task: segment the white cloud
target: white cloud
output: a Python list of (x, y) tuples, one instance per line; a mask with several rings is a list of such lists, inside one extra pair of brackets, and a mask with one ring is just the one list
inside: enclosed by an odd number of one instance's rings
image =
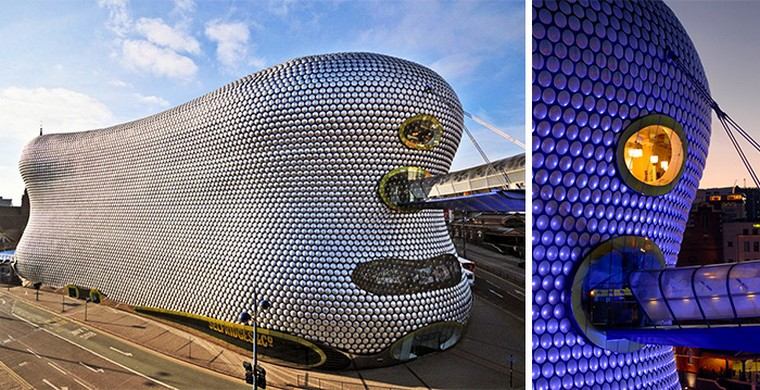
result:
[(98, 0), (98, 6), (105, 8), (109, 11), (109, 18), (106, 24), (108, 28), (119, 36), (122, 37), (126, 36), (131, 29), (132, 22), (128, 10), (128, 0)]
[[(129, 15), (128, 0), (98, 0), (98, 4), (109, 11), (108, 19), (105, 25), (118, 36), (115, 42), (114, 51), (109, 55), (113, 58), (121, 58), (122, 63), (133, 70), (148, 72), (158, 76), (163, 76), (185, 81), (192, 79), (197, 72), (198, 67), (190, 57), (179, 54), (186, 53), (197, 55), (202, 53), (199, 42), (191, 35), (186, 32), (192, 20), (191, 15), (195, 8), (194, 0), (175, 0), (175, 5), (172, 12), (179, 20), (173, 28), (160, 18), (141, 18), (134, 22)], [(128, 86), (118, 83), (111, 83), (115, 86), (122, 87)]]
[(359, 45), (386, 51), (396, 55), (412, 56), (416, 53), (429, 53), (436, 57), (434, 63), (440, 67), (460, 76), (466, 76), (477, 70), (480, 58), (496, 55), (504, 51), (506, 46), (515, 41), (524, 39), (523, 15), (519, 13), (493, 9), (476, 2), (443, 3), (431, 1), (415, 1), (404, 3), (403, 7), (389, 7), (382, 3), (374, 3), (372, 14), (377, 15), (378, 20), (372, 24), (376, 26), (363, 31), (357, 39)]
[(147, 41), (141, 40), (125, 40), (122, 44), (122, 53), (124, 61), (128, 67), (139, 70), (147, 71), (156, 75), (168, 77), (181, 80), (188, 80), (194, 77), (198, 69), (194, 62), (189, 58), (178, 54), (173, 50), (159, 47)]
[(185, 13), (191, 13), (195, 11), (195, 6), (196, 8), (195, 2), (192, 0), (174, 0), (174, 12)]
[(200, 54), (201, 50), (198, 41), (178, 28), (174, 28), (164, 23), (162, 19), (140, 18), (135, 25), (136, 31), (146, 37), (147, 40), (157, 45), (167, 47), (177, 52), (187, 52), (193, 54)]
[(114, 86), (120, 88), (129, 88), (133, 86), (131, 84), (118, 79), (114, 79), (110, 81), (109, 80), (109, 85)]
[(156, 96), (148, 95), (148, 96), (137, 93), (132, 95), (140, 102), (147, 105), (154, 105), (162, 107), (167, 107), (171, 104), (166, 100), (160, 97)]
[(263, 67), (265, 63), (263, 59), (256, 57), (248, 58), (248, 48), (250, 35), (248, 26), (242, 22), (227, 23), (216, 20), (207, 23), (205, 32), (207, 37), (218, 44), (216, 52), (218, 61), (228, 68), (236, 68), (241, 62), (245, 62), (258, 68)]
[(56, 133), (88, 130), (105, 127), (113, 124), (114, 118), (108, 107), (93, 97), (72, 90), (60, 88), (31, 88), (9, 87), (0, 89), (0, 149), (5, 152), (0, 154), (0, 176), (2, 184), (0, 196), (13, 198), (15, 204), (19, 204), (24, 185), (18, 170), (18, 161), (24, 145), (38, 135), (41, 121), (46, 133)]
[(461, 53), (446, 56), (429, 65), (430, 67), (446, 79), (452, 79), (469, 74), (475, 70), (481, 62), (481, 58), (477, 56)]
[[(106, 127), (114, 124), (115, 119), (110, 109), (104, 104), (95, 98), (80, 92), (62, 88), (31, 88), (9, 87), (0, 89), (0, 152), (0, 177), (2, 181), (0, 188), (0, 196), (13, 199), (15, 204), (19, 204), (24, 187), (18, 168), (18, 160), (24, 145), (38, 135), (40, 124), (44, 126), (44, 133), (76, 132)], [(158, 96), (147, 96), (135, 93), (133, 97), (142, 104), (167, 108), (171, 103)], [(121, 80), (112, 80), (115, 84), (119, 84)]]
[(30, 89), (15, 87), (0, 89), (0, 135), (21, 140), (28, 140), (37, 135), (41, 120), (46, 133), (79, 131), (102, 127), (111, 123), (113, 119), (112, 113), (104, 104), (89, 96), (75, 91), (61, 88), (38, 88)]
[(297, 2), (294, 0), (270, 0), (268, 3), (268, 8), (270, 12), (278, 16), (287, 16), (290, 10), (291, 6)]

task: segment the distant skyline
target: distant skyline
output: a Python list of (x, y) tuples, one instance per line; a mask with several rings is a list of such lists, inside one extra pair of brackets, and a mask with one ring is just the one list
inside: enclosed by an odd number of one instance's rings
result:
[[(760, 3), (748, 1), (710, 2), (682, 1), (666, 1), (681, 22), (692, 39), (705, 68), (713, 99), (746, 130), (756, 139), (760, 139), (760, 119), (758, 115), (760, 103), (760, 77), (757, 70), (760, 59)], [(711, 141), (705, 170), (699, 188), (727, 187), (735, 185), (743, 186), (745, 178), (749, 188), (754, 185), (720, 123), (713, 113)], [(756, 170), (760, 173), (760, 153), (742, 141), (742, 147)]]
[[(95, 2), (30, 1), (5, 3), (0, 18), (0, 70), (0, 196), (20, 204), (23, 187), (17, 164), (23, 146), (38, 134), (41, 122), (46, 133), (78, 131), (106, 127), (154, 114), (199, 97), (243, 76), (297, 57), (339, 51), (370, 51), (396, 56), (428, 66), (440, 73), (456, 90), (465, 109), (524, 141), (525, 19), (524, 3), (515, 1), (323, 1), (297, 2), (289, 0), (204, 2), (191, 0), (157, 1), (102, 0)], [(491, 160), (521, 153), (521, 149), (471, 121), (465, 121)], [(484, 163), (467, 137), (463, 137), (451, 169), (460, 169)]]

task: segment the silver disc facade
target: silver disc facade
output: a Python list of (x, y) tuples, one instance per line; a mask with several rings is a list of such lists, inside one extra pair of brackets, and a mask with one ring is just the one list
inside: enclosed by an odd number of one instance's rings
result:
[[(254, 290), (273, 305), (260, 315), (260, 325), (356, 358), (392, 355), (375, 364), (411, 359), (427, 328), (443, 334), (436, 342), (440, 350), (454, 343), (469, 316), (472, 300), (469, 286), (458, 271), (443, 276), (443, 283), (427, 283), (425, 278), (440, 278), (441, 263), (450, 266), (454, 249), (440, 210), (402, 211), (389, 208), (377, 193), (383, 175), (401, 167), (417, 167), (432, 175), (447, 172), (461, 136), (463, 121), (459, 100), (445, 81), (431, 70), (405, 60), (370, 53), (342, 53), (301, 58), (255, 73), (202, 97), (159, 114), (109, 128), (73, 133), (44, 135), (33, 140), (24, 150), (19, 166), (31, 199), (31, 219), (17, 251), (18, 273), (25, 278), (58, 287), (71, 283), (97, 288), (115, 300), (234, 321), (240, 311), (251, 310)], [(398, 136), (402, 124), (416, 116), (433, 117), (442, 128), (439, 140), (429, 148), (412, 148)], [(364, 263), (379, 265), (365, 269), (377, 271), (376, 284), (390, 283), (391, 288), (368, 291), (356, 286), (354, 270)], [(388, 270), (399, 265), (411, 274), (389, 280)], [(413, 281), (415, 288), (402, 287), (399, 281)]]

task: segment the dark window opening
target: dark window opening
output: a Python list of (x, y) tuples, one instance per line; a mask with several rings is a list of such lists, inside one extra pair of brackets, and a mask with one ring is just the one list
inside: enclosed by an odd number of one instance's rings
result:
[(445, 254), (432, 258), (423, 260), (385, 259), (372, 261), (358, 265), (352, 273), (352, 279), (357, 286), (369, 292), (381, 295), (395, 295), (410, 294), (452, 287), (458, 284), (462, 279), (461, 267), (455, 255)]

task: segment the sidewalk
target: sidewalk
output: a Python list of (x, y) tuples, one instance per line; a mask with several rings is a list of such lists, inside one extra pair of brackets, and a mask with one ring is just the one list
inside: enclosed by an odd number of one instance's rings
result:
[[(39, 301), (35, 301), (35, 290), (20, 287), (16, 287), (6, 291), (11, 294), (39, 307), (67, 318), (83, 325), (81, 332), (85, 337), (89, 327), (105, 332), (145, 348), (191, 364), (239, 379), (243, 382), (244, 372), (242, 363), (251, 359), (250, 354), (244, 354), (220, 346), (211, 341), (211, 337), (188, 328), (180, 329), (150, 318), (131, 313), (127, 305), (87, 304), (87, 321), (85, 321), (85, 306), (84, 301), (73, 299), (51, 290), (39, 290)], [(425, 388), (418, 385), (419, 381), (411, 380), (406, 383), (390, 386), (384, 382), (363, 380), (356, 371), (341, 371), (334, 374), (290, 368), (259, 361), (267, 371), (267, 387), (286, 389), (374, 389)], [(0, 369), (0, 388), (5, 388), (5, 382), (12, 383), (11, 378), (4, 380)], [(62, 314), (62, 301), (64, 310)]]

